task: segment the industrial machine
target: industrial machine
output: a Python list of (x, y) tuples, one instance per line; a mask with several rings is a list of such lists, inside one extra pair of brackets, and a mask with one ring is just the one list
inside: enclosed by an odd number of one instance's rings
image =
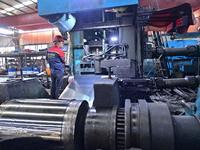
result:
[[(64, 37), (68, 39), (66, 32), (70, 31), (70, 39), (72, 43), (73, 51), (73, 63), (71, 66), (75, 77), (68, 85), (61, 95), (58, 100), (42, 99), (16, 99), (4, 102), (0, 107), (0, 148), (4, 150), (32, 149), (73, 150), (123, 150), (127, 149), (138, 150), (199, 150), (200, 144), (200, 127), (199, 106), (200, 102), (198, 88), (200, 77), (197, 71), (192, 74), (179, 74), (179, 78), (174, 77), (174, 70), (170, 70), (169, 64), (173, 65), (169, 60), (168, 56), (175, 56), (198, 57), (200, 49), (199, 45), (195, 45), (182, 48), (170, 48), (164, 47), (160, 32), (164, 30), (171, 34), (175, 32), (181, 33), (185, 33), (190, 25), (194, 24), (191, 7), (189, 4), (183, 4), (179, 6), (165, 10), (156, 11), (152, 8), (142, 8), (137, 0), (82, 0), (78, 1), (72, 0), (58, 1), (48, 0), (38, 0), (38, 5), (39, 15), (46, 19), (60, 29)], [(152, 36), (149, 36), (146, 30), (152, 31)], [(200, 65), (195, 65), (198, 69)], [(152, 38), (151, 42), (148, 37)]]
[(198, 150), (200, 137), (199, 135), (200, 129), (198, 119), (193, 116), (183, 116), (171, 115), (167, 104), (161, 103), (148, 103), (144, 100), (139, 100), (138, 104), (131, 104), (129, 100), (126, 101), (124, 108), (118, 108), (117, 106), (106, 108), (97, 108), (99, 107), (89, 109), (87, 101), (71, 100), (51, 100), (45, 99), (39, 100), (33, 99), (17, 100), (17, 99), (6, 102), (1, 105), (1, 117), (0, 122), (1, 136), (1, 148), (7, 150), (20, 149), (24, 150), (31, 149), (33, 150), (38, 149), (58, 150), (59, 149), (81, 150), (88, 149), (86, 150), (107, 149), (112, 150), (117, 149), (121, 150), (123, 149), (138, 148), (146, 150), (190, 150), (188, 149)]

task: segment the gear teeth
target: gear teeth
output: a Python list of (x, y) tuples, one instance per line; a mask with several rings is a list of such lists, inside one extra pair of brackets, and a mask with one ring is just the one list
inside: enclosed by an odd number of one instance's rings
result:
[(117, 150), (124, 150), (125, 148), (125, 113), (124, 108), (119, 108), (117, 114), (117, 126), (116, 130), (117, 138)]

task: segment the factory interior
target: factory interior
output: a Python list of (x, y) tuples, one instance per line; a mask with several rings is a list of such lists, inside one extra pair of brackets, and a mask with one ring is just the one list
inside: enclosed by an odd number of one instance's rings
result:
[[(0, 150), (200, 150), (200, 0), (80, 0), (0, 0)], [(59, 97), (55, 99), (52, 95), (54, 81), (52, 77), (54, 72), (47, 56), (50, 49), (56, 44), (55, 39), (58, 35), (62, 37), (64, 46), (59, 49), (64, 55), (63, 65), (65, 74), (62, 78), (62, 84), (58, 89)], [(60, 61), (61, 55), (57, 53)]]

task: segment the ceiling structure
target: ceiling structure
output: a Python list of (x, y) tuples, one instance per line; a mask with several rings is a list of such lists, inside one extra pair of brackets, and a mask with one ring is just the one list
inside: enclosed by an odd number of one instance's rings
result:
[(52, 25), (46, 20), (39, 16), (38, 17), (38, 13), (29, 13), (31, 14), (26, 14), (14, 16), (4, 17), (0, 18), (0, 25), (2, 25), (8, 27), (14, 27), (16, 28), (24, 31), (35, 30), (41, 29), (54, 28), (54, 26)]
[[(38, 13), (37, 4), (38, 0), (0, 0), (0, 27), (3, 26), (10, 27), (14, 27), (25, 31), (42, 29), (53, 28), (55, 27), (49, 23), (48, 21), (39, 16), (38, 17)], [(175, 5), (175, 6), (179, 4), (179, 3), (188, 2), (192, 5), (193, 10), (196, 10), (200, 8), (200, 0), (177, 0), (177, 2), (171, 2), (170, 4), (169, 2), (167, 6), (165, 2), (161, 0), (158, 0), (160, 10), (166, 7)], [(142, 6), (144, 5), (148, 5), (150, 4), (152, 0), (140, 0)], [(197, 15), (199, 18), (200, 14), (197, 14)], [(168, 1), (172, 1), (170, 0), (165, 0)], [(51, 6), (54, 7), (56, 6)]]
[(49, 28), (53, 28), (54, 26), (48, 23), (48, 21), (38, 16), (38, 12), (37, 5), (38, 0), (0, 0), (0, 27), (3, 26), (10, 27), (14, 27), (25, 31), (30, 30), (35, 30)]
[(33, 13), (37, 12), (37, 0), (0, 0), (0, 17), (4, 17), (20, 15), (26, 14)]

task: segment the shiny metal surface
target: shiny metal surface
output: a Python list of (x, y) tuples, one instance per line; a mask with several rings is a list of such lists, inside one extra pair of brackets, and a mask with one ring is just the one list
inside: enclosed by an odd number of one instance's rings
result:
[(75, 99), (84, 100), (88, 101), (89, 105), (92, 106), (94, 99), (94, 92), (93, 85), (96, 81), (100, 80), (101, 76), (89, 75), (87, 76), (75, 76), (72, 82), (68, 85), (60, 96), (59, 99)]
[(73, 102), (72, 104), (71, 102), (67, 108), (66, 113), (64, 117), (62, 129), (62, 140), (64, 144), (64, 149), (75, 150), (80, 150), (84, 149), (84, 129), (85, 121), (88, 110), (89, 109), (88, 104), (86, 101), (76, 101), (78, 100), (74, 101)]
[(60, 17), (59, 15), (56, 17), (52, 17), (49, 19), (49, 23), (53, 24), (55, 27), (56, 27), (63, 33), (70, 31), (75, 25), (76, 21), (76, 18), (69, 13), (67, 14), (62, 14)]
[(57, 142), (58, 147), (62, 147), (64, 149), (78, 149), (73, 146), (78, 144), (80, 138), (83, 137), (83, 126), (81, 131), (79, 128), (81, 126), (78, 124), (84, 125), (85, 117), (89, 107), (87, 101), (60, 100), (38, 99), (33, 99), (27, 100), (29, 99), (22, 100), (14, 99), (16, 100), (11, 100), (3, 103), (0, 107), (0, 142), (16, 139), (27, 138), (25, 139), (32, 138), (36, 138), (41, 140), (41, 141), (45, 140), (55, 142)]

